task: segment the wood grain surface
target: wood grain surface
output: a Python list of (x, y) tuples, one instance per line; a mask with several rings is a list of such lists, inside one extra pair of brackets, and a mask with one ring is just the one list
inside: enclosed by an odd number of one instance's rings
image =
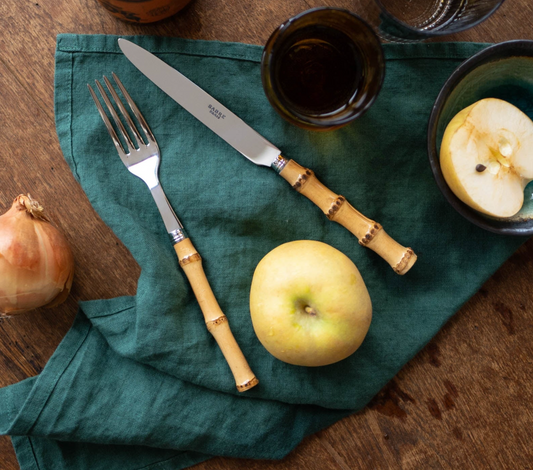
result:
[[(528, 241), (509, 259), (415, 358), (379, 393), (365, 409), (306, 439), (283, 461), (259, 461), (216, 458), (193, 467), (197, 470), (296, 470), (409, 469), (533, 469), (533, 419), (531, 378), (533, 371), (533, 241)], [(291, 16), (314, 6), (340, 6), (358, 12), (358, 1), (338, 0), (194, 0), (183, 12), (161, 23), (141, 26), (124, 23), (109, 15), (96, 0), (1, 0), (0, 9), (0, 214), (6, 211), (17, 194), (29, 192), (52, 210), (55, 223), (67, 234), (76, 259), (77, 271), (72, 294), (62, 306), (0, 321), (0, 386), (5, 386), (39, 373), (72, 323), (78, 301), (134, 294), (140, 270), (129, 253), (93, 210), (62, 157), (54, 127), (53, 90), (55, 37), (59, 33), (113, 34), (125, 35), (150, 34), (212, 40), (233, 41), (263, 45), (274, 28)], [(533, 5), (530, 0), (507, 0), (493, 17), (470, 31), (445, 38), (451, 40), (498, 42), (514, 39), (533, 39)], [(19, 470), (9, 437), (0, 437), (0, 470)]]

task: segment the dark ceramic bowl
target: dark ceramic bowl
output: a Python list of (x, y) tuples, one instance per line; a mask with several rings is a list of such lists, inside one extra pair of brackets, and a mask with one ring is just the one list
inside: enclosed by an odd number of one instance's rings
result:
[(498, 98), (512, 103), (533, 119), (533, 41), (519, 40), (500, 43), (486, 48), (461, 64), (445, 83), (436, 100), (430, 116), (428, 128), (428, 150), (430, 163), (437, 185), (451, 205), (465, 218), (482, 228), (495, 233), (526, 236), (533, 234), (533, 181), (525, 189), (524, 204), (520, 212), (511, 218), (499, 219), (482, 214), (472, 209), (457, 198), (448, 186), (441, 171), (439, 158), (440, 146), (444, 132), (448, 124), (459, 111), (484, 98)]

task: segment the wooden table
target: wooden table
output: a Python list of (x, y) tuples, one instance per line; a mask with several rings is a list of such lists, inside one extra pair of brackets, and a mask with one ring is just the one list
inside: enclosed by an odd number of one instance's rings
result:
[[(194, 467), (199, 470), (252, 470), (455, 469), (533, 469), (533, 422), (531, 377), (533, 372), (533, 241), (526, 242), (486, 283), (427, 346), (374, 398), (366, 409), (305, 440), (284, 461), (257, 461), (216, 458)], [(53, 92), (55, 38), (58, 33), (116, 34), (120, 35), (147, 34), (264, 44), (272, 30), (288, 17), (312, 7), (328, 5), (357, 10), (356, 2), (345, 0), (247, 0), (196, 0), (179, 15), (158, 24), (143, 26), (127, 24), (112, 17), (94, 0), (1, 0), (0, 7), (0, 117), (2, 140), (0, 151), (0, 213), (6, 212), (16, 194), (29, 192), (54, 211), (56, 223), (66, 232), (76, 258), (77, 272), (71, 297), (60, 307), (0, 321), (0, 386), (5, 386), (39, 373), (72, 323), (78, 301), (134, 294), (139, 268), (127, 250), (98, 217), (62, 157), (54, 127)], [(492, 18), (468, 32), (445, 39), (492, 42), (516, 39), (533, 39), (533, 4), (528, 0), (508, 0)], [(19, 469), (9, 438), (0, 437), (0, 470)]]

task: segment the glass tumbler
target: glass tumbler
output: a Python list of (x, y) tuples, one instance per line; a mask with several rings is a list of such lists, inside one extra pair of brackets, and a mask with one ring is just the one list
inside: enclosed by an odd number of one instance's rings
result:
[(284, 118), (293, 124), (306, 129), (320, 131), (336, 129), (347, 124), (362, 115), (372, 104), (380, 91), (384, 77), (385, 63), (379, 39), (373, 31), (361, 18), (346, 10), (335, 8), (323, 7), (306, 11), (286, 21), (273, 32), (267, 42), (262, 55), (261, 72), (263, 87), (272, 106)]
[(374, 28), (379, 36), (385, 40), (397, 42), (411, 42), (422, 41), (434, 37), (457, 33), (473, 27), (484, 21), (500, 7), (504, 0), (361, 0), (361, 11), (365, 12), (365, 18)]

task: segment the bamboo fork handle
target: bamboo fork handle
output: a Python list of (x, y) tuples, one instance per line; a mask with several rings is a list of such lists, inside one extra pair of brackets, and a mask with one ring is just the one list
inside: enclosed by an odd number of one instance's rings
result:
[(336, 194), (330, 190), (319, 181), (312, 170), (303, 167), (293, 160), (288, 160), (279, 174), (296, 190), (309, 199), (321, 209), (328, 218), (344, 226), (358, 238), (361, 245), (373, 250), (389, 263), (396, 273), (403, 275), (414, 265), (417, 257), (411, 248), (407, 248), (399, 244), (386, 233), (380, 224), (366, 217), (355, 209), (344, 197)]
[(212, 334), (220, 348), (232, 372), (236, 382), (236, 387), (240, 393), (250, 389), (259, 383), (246, 360), (230, 329), (227, 318), (220, 308), (207, 279), (202, 266), (202, 259), (189, 238), (186, 238), (174, 245), (180, 264), (190, 283), (202, 311), (208, 331)]

